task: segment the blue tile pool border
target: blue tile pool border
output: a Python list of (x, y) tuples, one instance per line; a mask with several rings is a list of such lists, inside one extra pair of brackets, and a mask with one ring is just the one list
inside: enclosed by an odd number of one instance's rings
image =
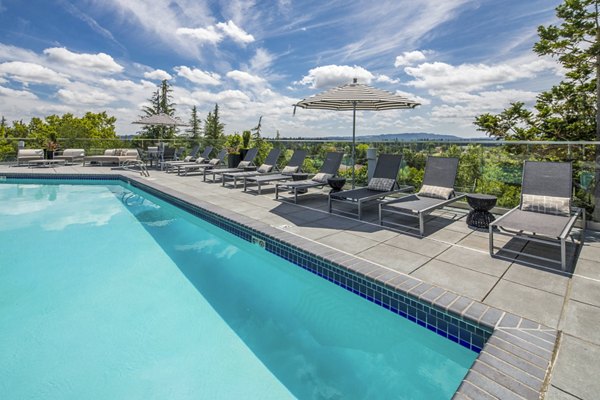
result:
[(455, 394), (455, 398), (539, 398), (549, 369), (558, 335), (557, 331), (534, 322), (455, 294), (446, 290), (344, 253), (217, 206), (196, 199), (188, 195), (140, 178), (115, 174), (89, 174), (31, 173), (0, 173), (0, 182), (15, 179), (86, 180), (122, 181), (160, 198), (247, 241), (264, 243), (265, 250), (281, 257), (333, 283), (463, 346), (480, 354)]

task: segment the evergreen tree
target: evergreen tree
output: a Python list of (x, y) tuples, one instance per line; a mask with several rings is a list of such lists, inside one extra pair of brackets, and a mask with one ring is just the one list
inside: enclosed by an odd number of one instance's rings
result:
[(223, 147), (225, 141), (224, 130), (225, 125), (220, 122), (219, 109), (218, 104), (215, 104), (214, 110), (207, 115), (204, 126), (204, 146), (212, 146), (218, 149)]
[[(146, 116), (165, 114), (173, 117), (175, 113), (175, 104), (172, 100), (172, 89), (166, 79), (161, 82), (160, 87), (152, 95), (148, 100), (151, 104), (148, 106), (143, 106), (142, 110)], [(141, 137), (153, 139), (169, 139), (174, 136), (176, 129), (175, 127), (158, 126), (143, 126)]]
[(200, 137), (202, 134), (201, 120), (198, 118), (196, 106), (193, 106), (191, 112), (191, 117), (189, 121), (190, 128), (186, 131), (189, 135), (192, 143), (197, 144), (200, 142)]

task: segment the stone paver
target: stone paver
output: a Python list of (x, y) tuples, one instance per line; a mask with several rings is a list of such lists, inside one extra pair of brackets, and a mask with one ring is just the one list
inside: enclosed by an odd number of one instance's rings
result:
[(430, 260), (428, 257), (415, 253), (393, 247), (383, 243), (381, 243), (357, 254), (358, 257), (361, 257), (403, 273), (410, 274), (416, 269)]
[(600, 347), (592, 345), (586, 342), (569, 335), (564, 335), (562, 341), (552, 376), (552, 385), (567, 393), (576, 396), (581, 399), (592, 400), (597, 399), (600, 392), (600, 379), (598, 379), (598, 360), (600, 360)]
[(562, 328), (565, 333), (595, 344), (600, 346), (600, 308), (598, 307), (576, 301), (572, 299), (568, 301), (566, 309), (566, 316)]

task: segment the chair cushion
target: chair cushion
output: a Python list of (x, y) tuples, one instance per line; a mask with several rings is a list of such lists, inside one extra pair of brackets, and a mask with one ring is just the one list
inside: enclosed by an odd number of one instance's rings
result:
[(395, 180), (394, 179), (386, 178), (373, 178), (369, 181), (368, 185), (368, 189), (372, 190), (381, 191), (391, 191), (394, 186), (395, 182)]
[(209, 164), (213, 166), (215, 166), (219, 164), (220, 163), (220, 159), (216, 158), (212, 159), (211, 159), (208, 164)]
[(262, 173), (266, 173), (270, 172), (273, 168), (273, 166), (272, 165), (262, 164), (257, 170), (257, 172)]
[(241, 168), (240, 169), (250, 166), (250, 161), (242, 161), (238, 164), (237, 168)]
[(298, 171), (298, 167), (296, 166), (287, 166), (283, 168), (282, 173), (283, 174), (290, 174), (295, 173)]
[(186, 162), (187, 162), (191, 161), (193, 157), (191, 156), (188, 156), (184, 157), (183, 161)]
[(521, 208), (522, 211), (529, 211), (562, 216), (570, 216), (570, 198), (547, 196), (539, 195), (523, 194)]
[(454, 194), (453, 188), (442, 187), (442, 186), (423, 185), (418, 193), (419, 196), (442, 199), (446, 200), (451, 198)]
[(116, 149), (106, 149), (104, 153), (104, 155), (109, 156), (115, 156), (116, 154)]
[(333, 174), (319, 173), (312, 178), (312, 181), (323, 183), (327, 183), (327, 181), (328, 179), (333, 177)]

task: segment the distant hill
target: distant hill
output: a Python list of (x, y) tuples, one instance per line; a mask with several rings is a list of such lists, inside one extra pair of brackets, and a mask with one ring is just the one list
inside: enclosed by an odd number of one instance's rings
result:
[[(365, 135), (357, 136), (357, 141), (461, 141), (484, 140), (489, 140), (489, 138), (463, 138), (458, 136), (447, 134), (440, 134), (420, 132), (418, 133), (395, 133), (371, 135)], [(331, 140), (347, 140), (351, 137), (349, 136), (328, 136), (320, 139)]]

